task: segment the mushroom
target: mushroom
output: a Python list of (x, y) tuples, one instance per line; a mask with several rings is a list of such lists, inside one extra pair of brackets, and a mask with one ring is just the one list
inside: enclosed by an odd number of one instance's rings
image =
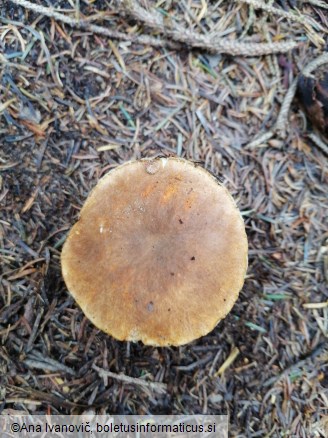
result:
[(111, 171), (101, 179), (89, 196), (81, 210), (78, 222), (73, 226), (63, 247), (61, 259), (63, 276), (68, 289), (85, 314), (98, 328), (122, 341), (141, 341), (145, 344), (156, 346), (182, 345), (207, 334), (228, 314), (234, 304), (243, 285), (248, 263), (247, 258), (248, 244), (243, 220), (231, 194), (209, 172), (187, 160), (171, 158), (144, 159), (126, 163)]
[(306, 112), (312, 124), (328, 139), (328, 73), (325, 67), (317, 70), (314, 74), (300, 74), (298, 81), (298, 94)]

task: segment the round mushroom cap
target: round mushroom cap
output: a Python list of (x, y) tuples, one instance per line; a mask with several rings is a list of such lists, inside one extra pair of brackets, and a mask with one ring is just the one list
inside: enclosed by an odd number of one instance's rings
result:
[(158, 158), (129, 162), (116, 168), (103, 177), (89, 196), (80, 213), (80, 218), (71, 230), (63, 248), (61, 259), (63, 277), (69, 290), (86, 315), (98, 328), (120, 340), (131, 341), (141, 341), (145, 344), (156, 346), (182, 345), (207, 334), (228, 314), (237, 298), (246, 274), (248, 244), (243, 220), (231, 195), (209, 172), (189, 161), (178, 158)]

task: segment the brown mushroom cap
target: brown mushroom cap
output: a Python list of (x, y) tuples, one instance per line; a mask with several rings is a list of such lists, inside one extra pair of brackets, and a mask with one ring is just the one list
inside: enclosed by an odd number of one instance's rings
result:
[(298, 81), (298, 94), (308, 116), (312, 123), (328, 138), (328, 73), (325, 65), (324, 67), (317, 69), (316, 72), (310, 75), (300, 75)]
[(80, 213), (80, 219), (72, 228), (63, 248), (61, 260), (64, 279), (69, 290), (86, 315), (98, 328), (120, 340), (141, 341), (145, 344), (158, 346), (181, 345), (207, 334), (231, 309), (243, 284), (247, 268), (247, 240), (243, 220), (233, 199), (228, 192), (210, 173), (188, 161), (176, 158), (160, 158), (130, 162), (116, 168), (101, 179), (88, 198)]

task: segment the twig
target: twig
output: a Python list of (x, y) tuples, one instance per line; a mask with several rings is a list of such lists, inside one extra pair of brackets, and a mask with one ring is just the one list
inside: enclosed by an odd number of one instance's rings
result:
[(8, 398), (6, 399), (6, 403), (22, 404), (39, 406), (40, 404), (41, 406), (43, 402), (41, 401), (35, 401), (37, 400), (22, 398), (14, 397), (12, 398)]
[(237, 347), (233, 347), (228, 357), (227, 358), (216, 373), (215, 372), (214, 377), (216, 377), (220, 376), (229, 368), (239, 355), (240, 351)]
[(178, 366), (174, 367), (178, 370), (183, 371), (190, 371), (203, 365), (207, 363), (212, 359), (213, 355), (214, 354), (210, 353), (205, 356), (205, 357), (194, 362), (188, 365), (184, 366)]
[(296, 47), (297, 43), (292, 41), (279, 43), (244, 43), (228, 39), (218, 38), (216, 34), (211, 33), (207, 35), (188, 30), (176, 24), (169, 26), (165, 24), (163, 16), (158, 12), (153, 10), (150, 12), (143, 8), (135, 0), (124, 0), (123, 2), (130, 15), (135, 19), (142, 22), (154, 30), (159, 31), (170, 37), (174, 40), (184, 43), (192, 47), (202, 48), (219, 53), (228, 53), (232, 55), (253, 56), (258, 56), (268, 54), (288, 51)]
[(32, 348), (34, 342), (38, 334), (39, 325), (44, 312), (45, 311), (41, 308), (37, 314), (33, 327), (31, 334), (26, 347), (26, 352), (29, 352)]
[[(265, 3), (259, 0), (234, 0), (237, 2), (245, 3), (251, 6), (256, 9), (260, 9), (272, 14), (280, 16), (280, 17), (289, 19), (292, 21), (298, 22), (303, 24), (305, 23), (310, 25), (314, 25), (306, 16), (294, 13), (288, 12)], [(324, 30), (322, 26), (316, 22), (315, 23), (319, 30)]]
[(257, 147), (264, 143), (265, 143), (269, 140), (274, 136), (274, 132), (273, 131), (269, 131), (269, 132), (260, 133), (255, 139), (246, 145), (247, 150), (248, 149), (252, 149)]
[(106, 376), (120, 381), (125, 383), (138, 385), (141, 386), (149, 388), (155, 391), (162, 392), (166, 392), (167, 388), (167, 385), (163, 383), (157, 382), (152, 382), (144, 381), (143, 379), (130, 377), (123, 374), (117, 374), (100, 368), (94, 364), (93, 363), (92, 368), (96, 371), (97, 371), (100, 377), (102, 377)]
[(38, 369), (44, 371), (50, 371), (54, 372), (61, 371), (67, 372), (69, 374), (73, 375), (74, 373), (73, 371), (68, 368), (63, 366), (59, 368), (58, 364), (56, 365), (45, 362), (40, 361), (31, 359), (27, 359), (22, 362), (30, 368)]
[(328, 155), (328, 145), (319, 137), (314, 133), (312, 132), (313, 133), (309, 133), (308, 136), (313, 142), (318, 147), (327, 155)]
[[(285, 131), (288, 120), (288, 115), (290, 107), (296, 93), (298, 80), (298, 76), (292, 83), (288, 91), (285, 96), (276, 122), (275, 131), (279, 133), (281, 136), (285, 136)], [(302, 69), (301, 74), (308, 76), (315, 70), (322, 65), (328, 63), (328, 53), (324, 53), (317, 58), (313, 60)], [(313, 141), (318, 145), (314, 139)], [(324, 148), (322, 149), (327, 153)]]
[(140, 36), (127, 34), (96, 25), (90, 24), (87, 19), (81, 20), (76, 19), (55, 11), (54, 8), (50, 8), (39, 5), (37, 5), (26, 0), (9, 0), (13, 3), (44, 16), (50, 17), (69, 25), (69, 26), (88, 30), (114, 39), (118, 39), (126, 41), (133, 41), (141, 44), (159, 47), (166, 45), (172, 48), (179, 48), (179, 45), (157, 38), (142, 35)]
[(27, 356), (27, 357), (23, 362), (30, 367), (43, 370), (56, 371), (62, 371), (67, 373), (71, 375), (75, 375), (75, 371), (67, 366), (60, 363), (55, 360), (44, 356), (39, 352), (36, 351)]
[(150, 45), (156, 47), (161, 47), (166, 46), (173, 49), (178, 49), (182, 46), (176, 42), (184, 43), (196, 48), (200, 48), (217, 53), (227, 53), (235, 56), (239, 55), (246, 56), (258, 56), (275, 53), (283, 53), (291, 50), (297, 46), (297, 43), (293, 41), (273, 43), (247, 43), (237, 42), (233, 40), (219, 38), (215, 35), (206, 35), (198, 34), (182, 29), (168, 29), (160, 21), (157, 15), (153, 16), (147, 12), (144, 17), (143, 14), (132, 9), (131, 14), (137, 17), (151, 27), (164, 33), (175, 41), (171, 41), (167, 39), (153, 37), (145, 35), (133, 35), (120, 32), (96, 25), (91, 24), (85, 20), (79, 20), (57, 12), (52, 8), (37, 5), (26, 0), (11, 0), (11, 2), (42, 15), (50, 17), (74, 27), (81, 28), (115, 39), (134, 42), (145, 45)]
[[(299, 74), (298, 77), (294, 79), (285, 96), (278, 115), (276, 123), (273, 130), (268, 132), (261, 133), (260, 135), (247, 145), (247, 148), (252, 148), (256, 147), (270, 139), (276, 134), (281, 138), (284, 138), (286, 134), (286, 128), (288, 121), (288, 115), (291, 105), (296, 93), (297, 89), (298, 80)], [(324, 53), (317, 58), (313, 60), (302, 69), (300, 73), (308, 77), (311, 73), (322, 65), (328, 63), (328, 53)], [(328, 155), (328, 146), (319, 138), (313, 133), (308, 134), (308, 136), (324, 153)]]
[(328, 63), (328, 53), (325, 53), (321, 55), (313, 60), (302, 69), (302, 74), (306, 76), (309, 76), (311, 73), (322, 65)]
[(288, 120), (288, 115), (290, 108), (292, 102), (295, 96), (297, 88), (298, 78), (295, 78), (289, 88), (286, 94), (282, 103), (276, 123), (274, 130), (278, 133), (280, 137), (284, 138), (286, 134), (286, 128)]
[(302, 0), (305, 2), (303, 3), (308, 3), (314, 6), (316, 6), (324, 9), (328, 9), (328, 5), (327, 5), (326, 1), (322, 0)]

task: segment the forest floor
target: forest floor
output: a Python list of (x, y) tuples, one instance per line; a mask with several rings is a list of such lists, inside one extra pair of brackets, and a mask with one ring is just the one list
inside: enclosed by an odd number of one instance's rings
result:
[[(301, 1), (245, 1), (211, 0), (149, 1), (33, 0), (33, 4), (17, 0), (0, 2), (0, 351), (0, 410), (17, 410), (33, 413), (80, 413), (92, 409), (99, 413), (124, 414), (229, 414), (231, 437), (324, 437), (328, 431), (328, 220), (328, 166), (322, 138), (308, 120), (296, 95), (289, 106), (285, 99), (303, 68), (327, 50), (328, 12), (326, 1)], [(249, 268), (244, 286), (230, 314), (209, 335), (182, 347), (159, 348), (117, 341), (91, 325), (68, 292), (61, 275), (60, 256), (62, 245), (88, 194), (102, 175), (125, 161), (160, 155), (179, 156), (196, 161), (218, 177), (233, 195), (244, 217), (249, 243)], [(148, 387), (104, 376), (95, 366), (115, 373), (166, 385)], [(33, 5), (43, 5), (44, 9), (33, 10)], [(284, 104), (289, 112), (280, 113)]]

